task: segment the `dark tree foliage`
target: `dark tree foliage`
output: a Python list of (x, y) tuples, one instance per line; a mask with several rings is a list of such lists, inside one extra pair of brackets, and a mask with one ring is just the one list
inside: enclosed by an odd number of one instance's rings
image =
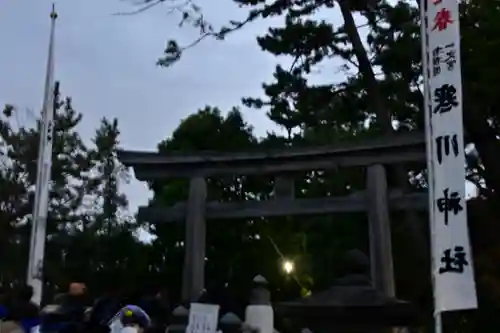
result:
[[(103, 119), (93, 141), (96, 147), (87, 147), (76, 129), (83, 116), (74, 110), (70, 97), (57, 102), (54, 123), (54, 135), (49, 213), (48, 218), (45, 275), (47, 301), (57, 291), (65, 288), (68, 282), (74, 279), (86, 281), (94, 292), (101, 292), (107, 280), (118, 282), (132, 266), (146, 270), (148, 266), (142, 266), (142, 258), (147, 250), (146, 245), (139, 242), (135, 234), (136, 227), (125, 213), (127, 201), (119, 191), (119, 183), (124, 181), (126, 175), (116, 159), (119, 132), (117, 121)], [(7, 287), (25, 282), (33, 205), (39, 137), (38, 126), (32, 127), (19, 121), (22, 111), (7, 104), (0, 119), (0, 181), (1, 187), (0, 200), (0, 284)]]

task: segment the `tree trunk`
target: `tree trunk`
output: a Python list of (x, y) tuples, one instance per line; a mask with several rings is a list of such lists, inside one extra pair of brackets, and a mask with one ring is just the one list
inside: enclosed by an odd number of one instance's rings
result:
[(360, 37), (347, 0), (340, 0), (339, 3), (340, 9), (344, 19), (344, 27), (347, 35), (353, 47), (354, 52), (358, 61), (359, 70), (366, 85), (368, 97), (371, 105), (377, 117), (377, 123), (376, 123), (384, 134), (390, 134), (393, 130), (390, 110), (384, 108), (381, 93), (372, 67), (367, 54)]
[[(344, 19), (344, 25), (345, 31), (353, 47), (354, 53), (358, 61), (359, 70), (365, 83), (370, 104), (377, 117), (377, 122), (376, 124), (383, 134), (388, 135), (394, 132), (390, 110), (386, 107), (376, 78), (366, 50), (363, 45), (350, 8), (348, 0), (338, 0), (340, 9)], [(412, 212), (407, 212), (405, 216), (406, 225), (415, 247), (415, 251), (421, 259), (424, 253), (423, 263), (430, 269), (430, 253), (427, 241), (423, 231), (419, 226), (419, 222), (417, 216)], [(399, 165), (394, 169), (397, 186), (405, 192), (411, 190), (409, 182), (409, 177), (406, 169), (403, 165)], [(429, 283), (423, 286), (422, 293), (428, 288)]]

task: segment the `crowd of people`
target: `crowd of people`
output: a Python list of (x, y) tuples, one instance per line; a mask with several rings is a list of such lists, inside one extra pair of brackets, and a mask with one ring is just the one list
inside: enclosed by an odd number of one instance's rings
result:
[(43, 333), (67, 333), (90, 332), (103, 333), (110, 332), (114, 318), (118, 318), (120, 324), (130, 327), (136, 327), (138, 332), (146, 330), (150, 332), (164, 332), (167, 325), (170, 309), (166, 296), (162, 292), (155, 290), (137, 295), (121, 295), (119, 291), (111, 289), (95, 301), (89, 300), (87, 289), (84, 283), (75, 282), (70, 284), (67, 292), (56, 295), (50, 304), (40, 309), (37, 305), (32, 302), (33, 290), (29, 285), (10, 290), (0, 290), (0, 333), (30, 333), (36, 331)]

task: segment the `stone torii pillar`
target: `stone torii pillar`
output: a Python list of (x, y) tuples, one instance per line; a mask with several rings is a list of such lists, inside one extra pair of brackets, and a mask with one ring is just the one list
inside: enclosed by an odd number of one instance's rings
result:
[(188, 203), (186, 209), (185, 237), (184, 244), (185, 251), (183, 271), (182, 294), (183, 301), (196, 301), (204, 289), (205, 271), (204, 273), (205, 263), (206, 223), (205, 218), (207, 190), (205, 178), (197, 176), (190, 179)]

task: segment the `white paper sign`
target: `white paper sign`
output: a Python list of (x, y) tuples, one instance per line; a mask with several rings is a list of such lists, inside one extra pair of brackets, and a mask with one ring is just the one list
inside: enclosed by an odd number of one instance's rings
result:
[(424, 12), (426, 33), (423, 39), (427, 57), (426, 65), (427, 93), (426, 118), (427, 138), (430, 142), (428, 156), (430, 169), (430, 194), (433, 203), (430, 209), (432, 238), (435, 311), (439, 312), (477, 308), (477, 301), (472, 258), (467, 221), (465, 182), (465, 161), (463, 135), (462, 91), (460, 50), (459, 13), (457, 0), (422, 0), (426, 3)]
[(219, 309), (219, 305), (195, 303), (190, 303), (189, 319), (187, 329), (187, 333), (216, 333), (218, 320)]

